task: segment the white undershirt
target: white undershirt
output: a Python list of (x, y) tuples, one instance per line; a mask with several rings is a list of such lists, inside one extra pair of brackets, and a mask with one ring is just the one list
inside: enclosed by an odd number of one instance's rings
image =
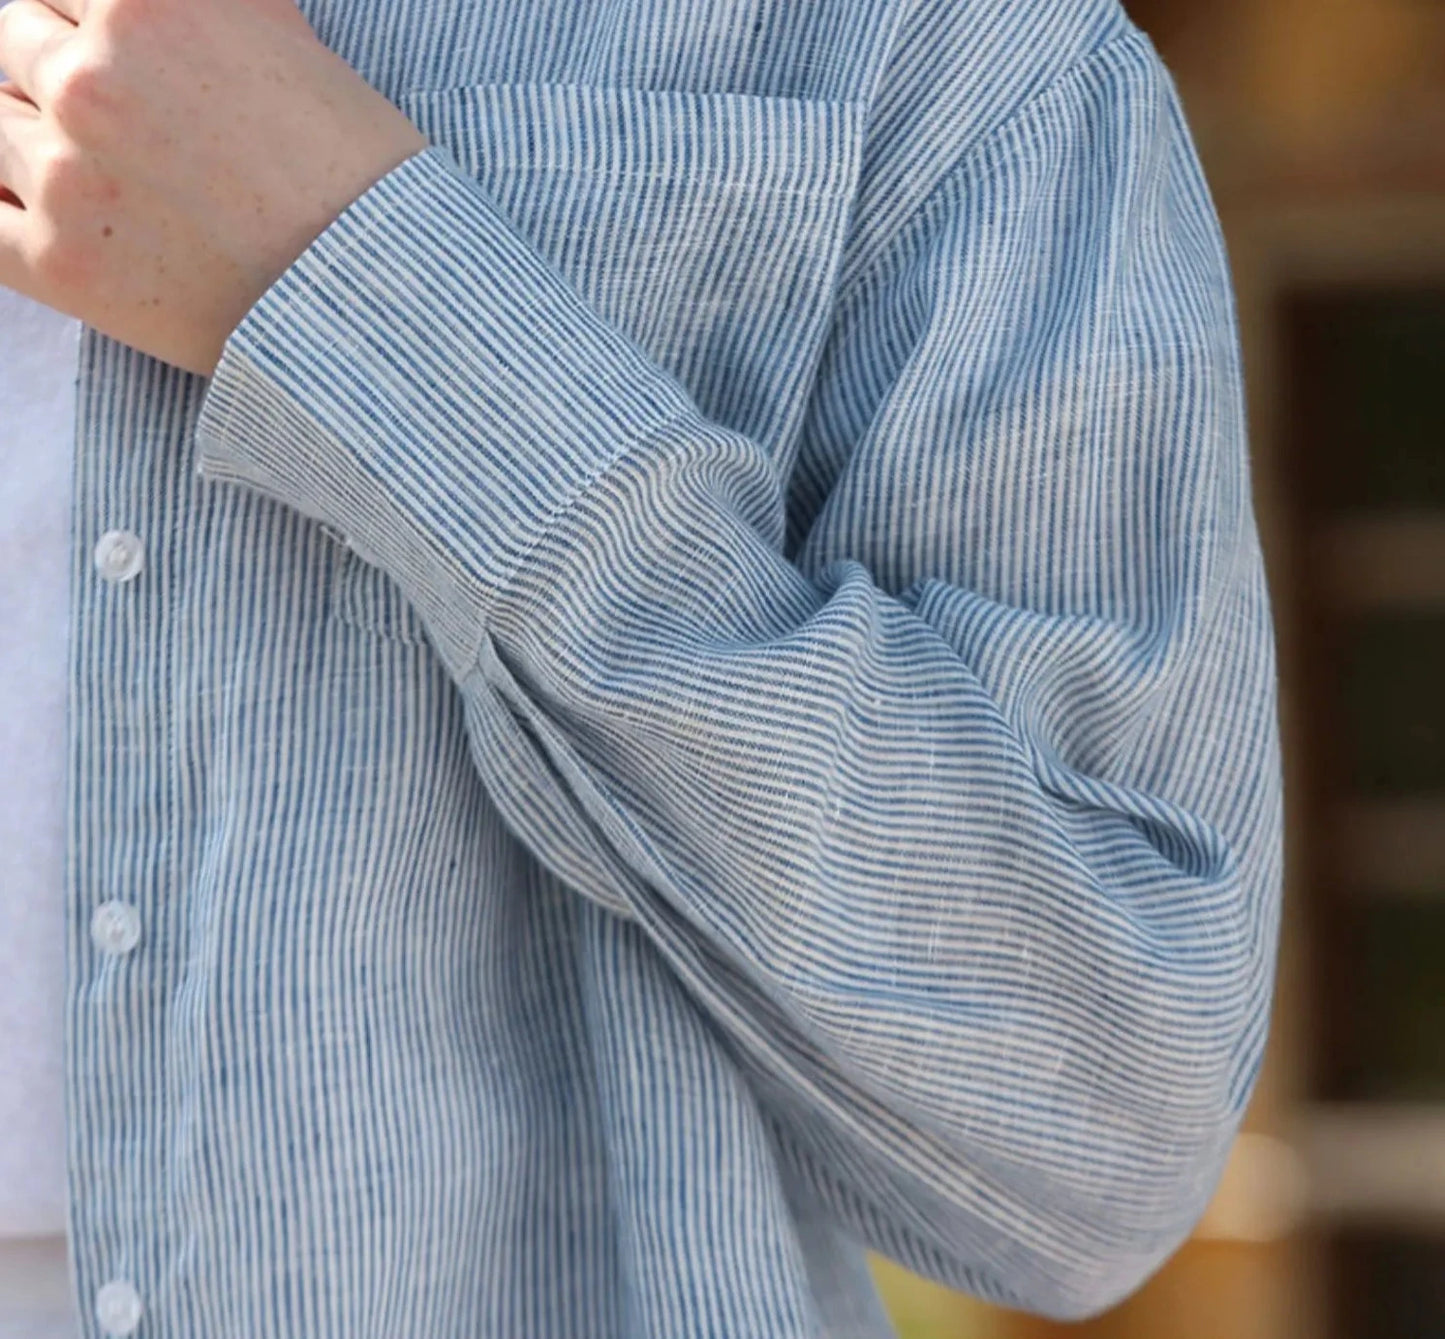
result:
[(63, 1236), (66, 1220), (63, 1080), (65, 785), (69, 531), (79, 324), (0, 287), (0, 1244), (5, 1238)]

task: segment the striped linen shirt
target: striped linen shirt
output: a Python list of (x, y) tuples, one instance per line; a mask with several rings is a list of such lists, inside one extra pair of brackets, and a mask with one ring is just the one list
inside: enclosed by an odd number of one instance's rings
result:
[(1185, 1237), (1213, 1189), (1258, 1068), (1270, 996), (1280, 880), (1280, 798), (1271, 622), (1250, 494), (1234, 310), (1217, 223), (1168, 74), (1113, 0), (316, 0), (306, 11), (321, 37), (416, 121), (431, 143), (352, 203), (245, 315), (208, 382), (87, 332), (82, 349), (73, 545), (68, 989), (70, 1225), (86, 1331), (170, 1339), (643, 1339), (886, 1335), (865, 1248), (991, 1300), (1061, 1316), (1096, 1311), (1137, 1286)]

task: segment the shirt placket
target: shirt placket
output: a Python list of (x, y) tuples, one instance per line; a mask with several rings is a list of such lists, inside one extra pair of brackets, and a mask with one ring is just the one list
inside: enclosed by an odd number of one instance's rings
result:
[(175, 736), (173, 692), (187, 677), (176, 635), (175, 584), (186, 579), (187, 530), (196, 523), (199, 490), (187, 457), (192, 423), (204, 383), (86, 330), (81, 342), (77, 411), (70, 623), (67, 1032), (67, 1062), (70, 1228), (78, 1306), (86, 1332), (117, 1337), (160, 1330), (181, 1229), (169, 1168), (176, 1113), (167, 1084), (168, 1018), (178, 989), (184, 900), (176, 895), (184, 856), (184, 749)]

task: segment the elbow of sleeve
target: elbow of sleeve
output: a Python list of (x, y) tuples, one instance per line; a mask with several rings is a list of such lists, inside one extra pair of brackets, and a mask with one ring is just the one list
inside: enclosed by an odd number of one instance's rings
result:
[[(1203, 1216), (1223, 1174), (1259, 1070), (1271, 997), (1273, 935), (1261, 930), (1246, 949), (1221, 950), (1217, 971), (1236, 974), (1237, 993), (1212, 1016), (1205, 1009), (1194, 1015), (1179, 1007), (1187, 988), (1145, 1026), (1118, 1038), (1112, 1076), (1105, 1078), (1097, 1034), (1084, 1045), (1100, 1071), (1098, 1088), (1073, 1090), (1073, 1118), (1064, 1115), (1070, 1104), (1054, 1096), (1060, 1116), (1058, 1138), (1033, 1153), (1023, 1147), (994, 1169), (1016, 1194), (1022, 1213), (996, 1220), (1014, 1239), (1001, 1258), (1005, 1271), (998, 1279), (1013, 1306), (1061, 1321), (1082, 1320), (1113, 1308), (1144, 1285), (1187, 1240)], [(1040, 1094), (1048, 1091), (1048, 1075), (1040, 1074)]]
[(1113, 1222), (1118, 1235), (1111, 1242), (1099, 1242), (1046, 1283), (1034, 1309), (1053, 1320), (1086, 1320), (1112, 1309), (1141, 1289), (1188, 1239), (1205, 1210), (1225, 1166), (1238, 1121), (1223, 1121), (1217, 1136), (1169, 1174), (1158, 1173), (1152, 1189), (1163, 1212), (1134, 1217), (1123, 1213)]
[(1142, 975), (1152, 963), (1152, 983), (1134, 994), (1112, 1041), (1092, 1029), (1071, 1055), (1074, 1096), (1084, 1107), (1071, 1133), (1081, 1161), (1092, 1160), (1094, 1173), (1082, 1175), (1063, 1158), (1052, 1167), (1053, 1193), (1046, 1191), (1034, 1202), (1055, 1206), (1050, 1235), (1060, 1246), (1050, 1253), (1055, 1273), (1041, 1268), (1033, 1309), (1060, 1319), (1081, 1319), (1110, 1309), (1144, 1285), (1187, 1240), (1204, 1214), (1223, 1174), (1262, 1065), (1273, 996), (1282, 876), (1278, 785), (1265, 786), (1252, 831), (1221, 840), (1224, 858), (1194, 879), (1199, 909), (1191, 932), (1157, 923), (1119, 960), (1121, 973)]
[[(1234, 1063), (1185, 1097), (1192, 1113), (1176, 1117), (1181, 1096), (1166, 1080), (1136, 1086), (1127, 1107), (1107, 1102), (1057, 1125), (1052, 1135), (1001, 1146), (997, 1130), (983, 1142), (960, 1131), (914, 1163), (896, 1184), (904, 1207), (895, 1221), (911, 1224), (907, 1233), (876, 1238), (872, 1245), (918, 1272), (1002, 1306), (1059, 1321), (1081, 1321), (1111, 1309), (1143, 1286), (1187, 1240), (1205, 1211), (1223, 1174), (1257, 1067), (1256, 1044), (1239, 1029)], [(1175, 1040), (1179, 1052), (1199, 1059), (1183, 1032)], [(1150, 1041), (1151, 1055), (1167, 1043), (1156, 1036)]]
[(1081, 1322), (1113, 1309), (1145, 1285), (1187, 1240), (1203, 1213), (1223, 1171), (1237, 1128), (1237, 1118), (1228, 1117), (1210, 1134), (1201, 1133), (1191, 1150), (1180, 1150), (1169, 1166), (1157, 1165), (1146, 1172), (1121, 1170), (1109, 1178), (1097, 1178), (1091, 1193), (1081, 1194), (1075, 1185), (1052, 1184), (1034, 1168), (1022, 1176), (1030, 1203), (1006, 1209), (994, 1202), (980, 1212), (976, 1159), (962, 1154), (955, 1169), (937, 1168), (940, 1182), (958, 1170), (971, 1189), (956, 1199), (916, 1187), (910, 1194), (912, 1232), (875, 1238), (869, 1244), (918, 1273), (1002, 1307), (1060, 1322)]
[(1241, 1115), (1221, 1113), (1216, 1125), (1196, 1131), (1189, 1140), (1177, 1140), (1168, 1157), (1141, 1158), (1134, 1168), (1121, 1165), (1112, 1176), (1100, 1177), (1086, 1196), (1073, 1187), (1060, 1187), (1057, 1205), (1034, 1222), (1027, 1241), (1021, 1231), (1005, 1254), (1018, 1253), (996, 1278), (997, 1288), (990, 1300), (1060, 1322), (1079, 1322), (1109, 1311), (1145, 1285), (1190, 1237), (1222, 1178)]
[(1081, 1320), (1113, 1307), (1147, 1282), (1194, 1231), (1219, 1182), (1259, 1071), (1272, 999), (1281, 881), (1280, 791), (1272, 733), (1261, 728), (1266, 743), (1232, 793), (1241, 819), (1207, 805), (1198, 810), (1095, 782), (1058, 821), (1063, 839), (1039, 862), (1053, 881), (1002, 883), (993, 903), (976, 897), (931, 903), (946, 920), (931, 945), (925, 989), (800, 995), (832, 1006), (819, 1031), (829, 1055), (847, 1059), (860, 1100), (829, 1124), (814, 1180), (844, 1181), (859, 1193), (856, 1210), (841, 1193), (830, 1200), (873, 1248), (938, 1281), (1000, 1305), (1060, 1320)]
[[(1060, 1320), (1081, 1320), (1111, 1309), (1143, 1286), (1187, 1240), (1201, 1220), (1222, 1177), (1260, 1066), (1269, 991), (1259, 988), (1230, 1031), (1221, 1034), (1214, 1057), (1200, 1056), (1197, 1035), (1186, 1029), (1141, 1040), (1152, 1056), (1173, 1045), (1174, 1063), (1162, 1067), (1158, 1080), (1139, 1084), (1129, 1112), (1103, 1106), (1075, 1130), (1080, 1162), (1091, 1160), (1096, 1170), (1086, 1178), (1065, 1169), (1033, 1186), (1043, 1210), (1042, 1236), (1049, 1244), (1034, 1251), (1032, 1263), (1019, 1279), (1024, 1308)], [(1176, 1075), (1193, 1063), (1201, 1069), (1191, 1092), (1182, 1093)]]
[[(1113, 1308), (1145, 1284), (1188, 1239), (1204, 1215), (1222, 1177), (1259, 1071), (1267, 1030), (1273, 971), (1273, 934), (1261, 933), (1233, 968), (1241, 975), (1228, 1026), (1219, 1026), (1206, 1046), (1196, 1019), (1178, 1020), (1177, 1026), (1142, 1032), (1135, 1039), (1140, 1069), (1151, 1060), (1161, 1062), (1154, 1078), (1140, 1083), (1127, 1107), (1100, 1105), (1081, 1141), (1101, 1161), (1101, 1175), (1081, 1200), (1076, 1181), (1058, 1195), (1063, 1209), (1053, 1228), (1062, 1243), (1072, 1238), (1079, 1249), (1055, 1258), (1059, 1273), (1047, 1280), (1036, 1309), (1058, 1319), (1079, 1320)], [(1092, 1233), (1078, 1230), (1092, 1218)]]
[(1202, 1216), (1222, 1173), (1238, 1127), (1238, 1117), (1222, 1117), (1219, 1126), (1167, 1169), (1125, 1179), (1119, 1189), (1133, 1199), (1146, 1196), (1153, 1203), (1153, 1210), (1101, 1207), (1100, 1220), (1110, 1229), (1107, 1241), (1100, 1233), (1091, 1243), (1063, 1258), (1042, 1262), (1022, 1291), (1021, 1304), (1025, 1309), (1058, 1321), (1081, 1321), (1113, 1309), (1145, 1285), (1183, 1245)]

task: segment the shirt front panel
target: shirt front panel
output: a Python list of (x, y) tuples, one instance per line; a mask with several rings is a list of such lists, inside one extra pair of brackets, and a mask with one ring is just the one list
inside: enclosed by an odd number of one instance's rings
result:
[[(717, 1039), (635, 927), (579, 900), (515, 838), (470, 763), (462, 702), (394, 585), (305, 516), (247, 491), (209, 486), (196, 476), (193, 434), (206, 383), (91, 333), (84, 342), (72, 561), (70, 974), (73, 1211), (81, 1297), (135, 1300), (149, 1335), (800, 1334), (885, 1332), (861, 1259), (777, 1166), (765, 1119)], [(828, 98), (812, 95), (817, 61), (734, 67), (724, 92), (715, 33), (752, 32), (750, 7), (634, 6), (606, 40), (560, 10), (550, 29), (532, 5), (459, 3), (314, 9), (317, 28), (474, 172), (537, 248), (719, 419), (788, 457), (824, 331), (862, 133), (861, 100), (880, 47), (883, 6), (865, 29), (860, 6), (816, 7), (806, 49), (837, 50)], [(101, 902), (124, 908), (133, 931), (99, 948), (87, 926)], [(94, 543), (115, 532), (132, 538), (124, 562), (97, 570)], [(870, 40), (833, 48), (844, 17)]]

